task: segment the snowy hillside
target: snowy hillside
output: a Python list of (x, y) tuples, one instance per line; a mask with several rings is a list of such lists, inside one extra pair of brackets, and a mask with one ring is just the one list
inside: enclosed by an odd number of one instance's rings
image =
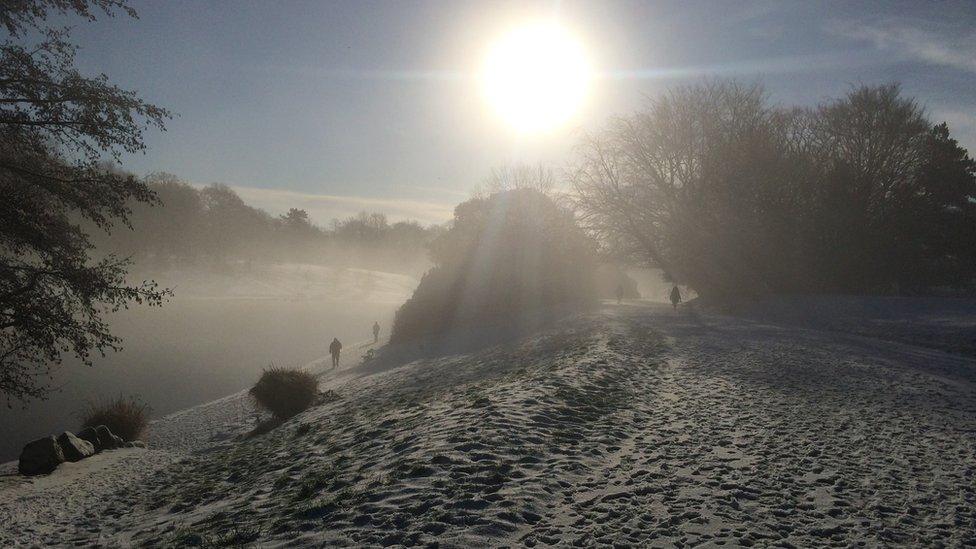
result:
[(0, 546), (37, 543), (124, 545), (252, 544), (263, 546), (408, 546), (438, 543), (441, 547), (650, 545), (655, 546), (960, 546), (976, 543), (976, 361), (961, 355), (858, 336), (770, 325), (654, 305), (614, 307), (566, 322), (533, 338), (464, 355), (419, 361), (381, 372), (353, 369), (323, 376), (324, 389), (334, 389), (340, 398), (312, 408), (263, 437), (238, 439), (254, 422), (240, 394), (162, 419), (154, 425), (149, 450), (126, 450), (94, 457), (86, 480), (69, 467), (36, 481), (4, 476), (0, 484)]

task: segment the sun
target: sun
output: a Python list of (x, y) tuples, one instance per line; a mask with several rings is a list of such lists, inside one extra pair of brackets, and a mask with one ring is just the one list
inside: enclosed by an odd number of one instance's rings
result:
[(498, 115), (517, 130), (524, 133), (535, 133), (553, 130), (567, 123), (580, 108), (588, 91), (590, 76), (589, 62), (581, 43), (562, 27), (551, 23), (537, 23), (516, 28), (498, 39), (488, 50), (482, 74), (482, 84), (484, 97)]

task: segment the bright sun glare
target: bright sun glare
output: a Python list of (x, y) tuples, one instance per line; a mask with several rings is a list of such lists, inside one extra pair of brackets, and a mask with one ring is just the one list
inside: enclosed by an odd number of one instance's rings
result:
[(483, 92), (488, 102), (501, 117), (519, 131), (529, 133), (552, 130), (566, 123), (578, 110), (586, 95), (590, 76), (589, 64), (581, 44), (564, 29), (550, 22), (520, 27), (504, 35), (490, 49), (486, 58), (482, 78)]

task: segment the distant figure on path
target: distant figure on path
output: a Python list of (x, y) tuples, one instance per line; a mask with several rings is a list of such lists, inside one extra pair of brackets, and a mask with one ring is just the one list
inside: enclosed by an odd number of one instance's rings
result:
[(675, 311), (677, 306), (681, 301), (681, 294), (679, 289), (676, 284), (672, 289), (670, 295), (670, 300), (672, 304)]
[(618, 286), (616, 291), (617, 303), (618, 304), (620, 304), (622, 300), (624, 293), (624, 289), (622, 284)]
[(333, 369), (337, 369), (339, 365), (339, 361), (342, 345), (338, 339), (335, 337), (329, 347), (329, 351), (332, 357), (333, 363)]
[(378, 342), (378, 338), (380, 330), (380, 326), (378, 322), (374, 322), (373, 329), (372, 327), (374, 338), (374, 343)]

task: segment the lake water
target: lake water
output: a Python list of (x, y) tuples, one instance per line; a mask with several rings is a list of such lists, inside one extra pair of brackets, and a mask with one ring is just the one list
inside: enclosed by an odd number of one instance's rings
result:
[(91, 368), (67, 357), (55, 377), (55, 383), (61, 388), (46, 401), (30, 403), (26, 409), (4, 409), (0, 414), (0, 461), (15, 459), (26, 442), (45, 435), (78, 430), (78, 414), (88, 401), (133, 394), (150, 404), (156, 417), (224, 396), (251, 386), (270, 363), (287, 366), (302, 365), (324, 356), (333, 337), (338, 337), (344, 344), (344, 358), (351, 359), (361, 353), (354, 345), (372, 339), (371, 326), (378, 319), (386, 336), (397, 306), (393, 303), (354, 303), (312, 299), (265, 298), (197, 299), (175, 299), (163, 307), (150, 309), (141, 307), (112, 316), (113, 333), (124, 337), (124, 350), (96, 360)]

